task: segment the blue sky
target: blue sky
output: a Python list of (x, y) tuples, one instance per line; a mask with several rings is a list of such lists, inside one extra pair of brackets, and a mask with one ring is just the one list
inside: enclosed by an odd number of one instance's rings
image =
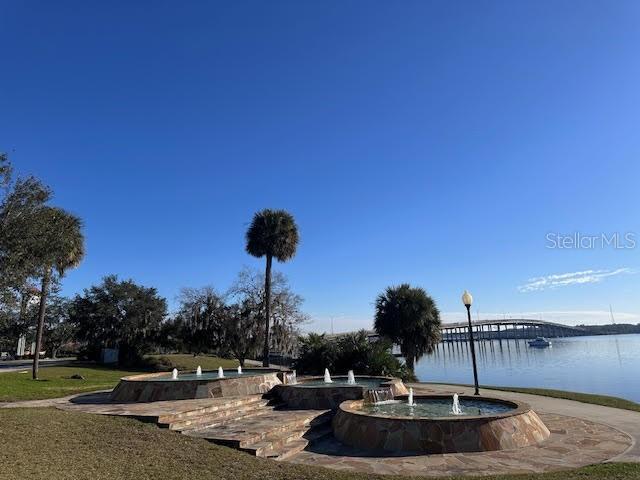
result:
[(435, 297), (446, 321), (461, 317), (460, 293), (467, 287), (474, 295), (480, 316), (528, 314), (572, 323), (608, 321), (611, 303), (618, 321), (639, 322), (640, 248), (549, 248), (548, 235), (640, 234), (638, 192), (640, 140), (640, 3), (632, 1), (518, 2), (439, 1), (361, 2), (340, 0), (323, 2), (85, 2), (3, 2), (0, 8), (0, 49), (4, 72), (0, 76), (0, 150), (8, 151), (20, 173), (34, 173), (55, 189), (55, 202), (84, 218), (88, 256), (64, 281), (64, 292), (71, 295), (112, 272), (155, 287), (173, 302), (180, 287), (210, 284), (224, 292), (243, 265), (262, 268), (263, 262), (244, 254), (244, 234), (254, 211), (267, 207), (284, 208), (296, 215), (302, 237), (298, 253), (293, 262), (277, 266), (304, 297), (313, 321), (307, 329), (328, 330), (332, 315), (336, 331), (370, 326), (375, 296), (387, 285), (407, 282), (424, 287)]

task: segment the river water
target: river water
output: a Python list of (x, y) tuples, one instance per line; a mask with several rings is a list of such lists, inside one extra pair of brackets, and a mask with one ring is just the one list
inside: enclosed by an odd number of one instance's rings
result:
[[(640, 402), (640, 334), (597, 336), (562, 338), (551, 338), (552, 346), (548, 348), (537, 348), (529, 347), (526, 340), (477, 341), (476, 348), (479, 381), (480, 385), (539, 387), (616, 396)], [(416, 374), (420, 381), (460, 383), (473, 384), (472, 366), (468, 343), (445, 342), (440, 344), (434, 354), (422, 358), (416, 365)]]

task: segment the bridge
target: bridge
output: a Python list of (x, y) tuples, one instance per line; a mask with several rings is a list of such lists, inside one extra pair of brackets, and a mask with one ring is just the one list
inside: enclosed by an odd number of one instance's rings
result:
[[(529, 339), (541, 336), (549, 338), (590, 335), (588, 331), (580, 327), (566, 325), (558, 323), (535, 319), (517, 318), (496, 320), (472, 320), (472, 327), (475, 341), (497, 339)], [(441, 324), (442, 342), (449, 342), (468, 341), (468, 321)], [(374, 331), (368, 331), (368, 337), (372, 340), (379, 337)], [(330, 338), (345, 335), (341, 334), (329, 335)]]
[[(508, 339), (526, 339), (541, 336), (550, 338), (555, 337), (566, 337), (588, 335), (587, 331), (582, 328), (542, 320), (521, 318), (517, 319), (506, 319), (480, 320), (472, 321), (472, 327), (475, 340)], [(442, 340), (451, 342), (460, 341), (468, 341), (468, 321), (442, 324)]]
[[(517, 339), (531, 339), (541, 336), (549, 338), (582, 336), (591, 334), (586, 330), (580, 327), (566, 325), (542, 320), (521, 318), (508, 318), (510, 319), (472, 320), (472, 326), (475, 341)], [(468, 321), (441, 324), (442, 342), (468, 342)], [(370, 340), (376, 340), (379, 336), (374, 330), (368, 330), (367, 335)], [(345, 333), (327, 334), (327, 338), (337, 338), (352, 332), (343, 332)], [(399, 346), (393, 345), (393, 353), (399, 356)]]

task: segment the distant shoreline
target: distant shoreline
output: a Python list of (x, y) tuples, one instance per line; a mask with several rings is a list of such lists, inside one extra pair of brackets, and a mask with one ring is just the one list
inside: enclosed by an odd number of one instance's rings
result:
[(607, 335), (630, 334), (640, 334), (640, 324), (607, 324), (603, 325), (575, 325), (578, 327), (583, 329), (588, 332), (588, 335)]

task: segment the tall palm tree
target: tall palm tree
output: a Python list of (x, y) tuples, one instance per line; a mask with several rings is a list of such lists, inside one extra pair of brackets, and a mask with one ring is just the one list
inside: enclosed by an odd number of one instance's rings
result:
[(415, 362), (424, 355), (432, 352), (441, 338), (441, 324), (439, 311), (434, 300), (421, 288), (415, 288), (406, 283), (396, 287), (389, 287), (377, 297), (375, 307), (375, 330), (380, 335), (399, 345), (408, 369), (413, 375)]
[(278, 210), (264, 209), (254, 215), (252, 222), (246, 234), (246, 251), (251, 255), (258, 258), (266, 256), (265, 283), (265, 302), (264, 306), (265, 316), (265, 328), (263, 358), (263, 366), (269, 366), (269, 339), (271, 300), (271, 275), (272, 259), (282, 262), (289, 260), (295, 255), (299, 239), (297, 227), (293, 216), (284, 210)]
[(61, 278), (68, 269), (76, 267), (84, 257), (84, 238), (81, 231), (82, 223), (80, 219), (60, 208), (44, 206), (35, 214), (33, 224), (32, 253), (37, 260), (39, 266), (38, 271), (41, 280), (36, 341), (32, 373), (33, 379), (38, 379), (39, 357), (42, 346), (42, 339), (46, 309), (46, 303), (52, 281), (56, 275)]

